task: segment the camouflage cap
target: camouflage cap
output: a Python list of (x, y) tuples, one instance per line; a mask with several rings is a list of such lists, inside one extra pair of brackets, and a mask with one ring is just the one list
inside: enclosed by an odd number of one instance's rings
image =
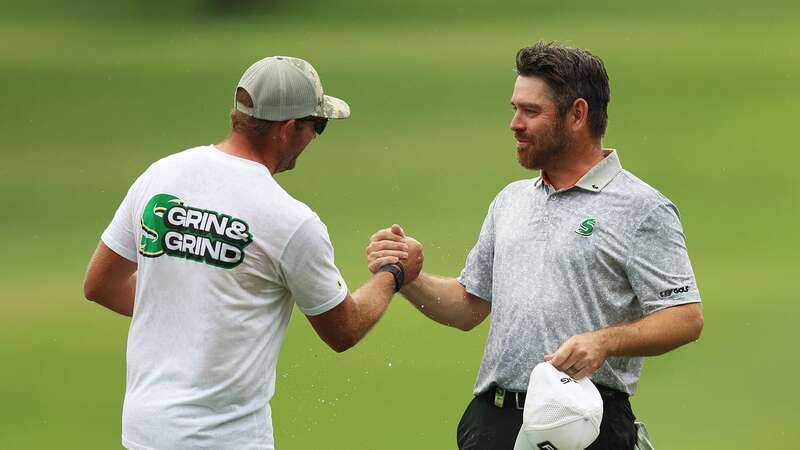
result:
[(279, 121), (310, 116), (323, 117), (333, 119), (343, 119), (350, 116), (350, 107), (345, 101), (324, 94), (318, 74), (311, 64), (302, 59), (285, 56), (274, 56), (265, 58), (255, 63), (246, 70), (237, 86), (245, 89), (253, 100), (253, 106), (249, 107), (236, 101), (234, 93), (234, 106), (236, 110), (253, 117), (264, 120)]

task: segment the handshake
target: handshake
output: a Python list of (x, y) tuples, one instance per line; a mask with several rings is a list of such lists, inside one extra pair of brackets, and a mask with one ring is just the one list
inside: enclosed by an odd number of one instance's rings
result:
[(378, 231), (371, 236), (366, 250), (368, 267), (373, 274), (378, 272), (382, 267), (392, 264), (400, 264), (404, 271), (404, 286), (415, 280), (420, 274), (424, 258), (422, 245), (415, 239), (406, 235), (403, 229), (399, 225), (395, 224), (390, 227)]

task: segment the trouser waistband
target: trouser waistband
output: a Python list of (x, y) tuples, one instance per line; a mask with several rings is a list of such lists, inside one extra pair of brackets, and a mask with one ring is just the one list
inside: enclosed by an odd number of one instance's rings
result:
[[(523, 410), (527, 393), (524, 391), (513, 391), (507, 390), (498, 386), (494, 386), (487, 391), (478, 395), (480, 397), (484, 397), (491, 403), (500, 408), (511, 408)], [(624, 392), (601, 385), (595, 384), (600, 394), (604, 401), (609, 400), (627, 400), (629, 396)]]

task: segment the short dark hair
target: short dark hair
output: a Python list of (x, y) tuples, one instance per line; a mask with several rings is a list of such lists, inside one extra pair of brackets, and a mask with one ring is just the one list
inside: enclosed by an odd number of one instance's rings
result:
[(546, 81), (559, 113), (559, 117), (563, 117), (576, 99), (583, 98), (588, 104), (588, 122), (591, 134), (595, 137), (602, 137), (607, 127), (607, 106), (610, 100), (610, 90), (607, 72), (601, 59), (586, 50), (563, 46), (556, 43), (539, 41), (532, 46), (520, 49), (516, 56), (517, 75), (538, 77)]
[[(270, 127), (277, 122), (255, 118), (235, 109), (231, 109), (231, 125), (233, 130), (243, 134), (253, 141), (257, 141), (265, 137)], [(251, 107), (253, 106), (252, 98), (244, 88), (238, 87), (236, 93), (236, 101), (246, 106)]]

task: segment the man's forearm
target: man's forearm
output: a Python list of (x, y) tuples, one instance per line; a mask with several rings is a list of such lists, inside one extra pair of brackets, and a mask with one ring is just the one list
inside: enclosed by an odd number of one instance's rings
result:
[(699, 338), (703, 325), (702, 306), (698, 303), (675, 306), (659, 311), (632, 323), (621, 324), (573, 336), (563, 343), (554, 354), (544, 356), (544, 360), (550, 362), (557, 368), (578, 379), (588, 376), (600, 368), (606, 359), (611, 356), (635, 357), (660, 355)]
[(688, 343), (698, 339), (703, 327), (703, 320), (702, 307), (700, 303), (695, 303), (671, 307), (654, 313), (635, 322), (617, 325), (595, 331), (606, 348), (609, 356), (654, 356), (662, 354)]
[(394, 294), (395, 283), (394, 278), (389, 272), (380, 272), (351, 294), (356, 306), (356, 313), (353, 318), (354, 322), (350, 324), (351, 338), (354, 339), (353, 345), (364, 337), (386, 311)]
[(377, 322), (386, 310), (394, 293), (395, 282), (392, 274), (385, 272), (379, 272), (356, 291), (346, 295), (345, 299), (338, 305), (330, 310), (321, 314), (307, 317), (321, 339), (337, 352), (343, 352), (357, 344)]
[(401, 289), (401, 293), (420, 311), (428, 317), (435, 321), (445, 325), (454, 327), (467, 331), (480, 323), (487, 316), (489, 309), (489, 304), (468, 294), (463, 286), (455, 278), (444, 278), (422, 272), (414, 282), (407, 285)]

